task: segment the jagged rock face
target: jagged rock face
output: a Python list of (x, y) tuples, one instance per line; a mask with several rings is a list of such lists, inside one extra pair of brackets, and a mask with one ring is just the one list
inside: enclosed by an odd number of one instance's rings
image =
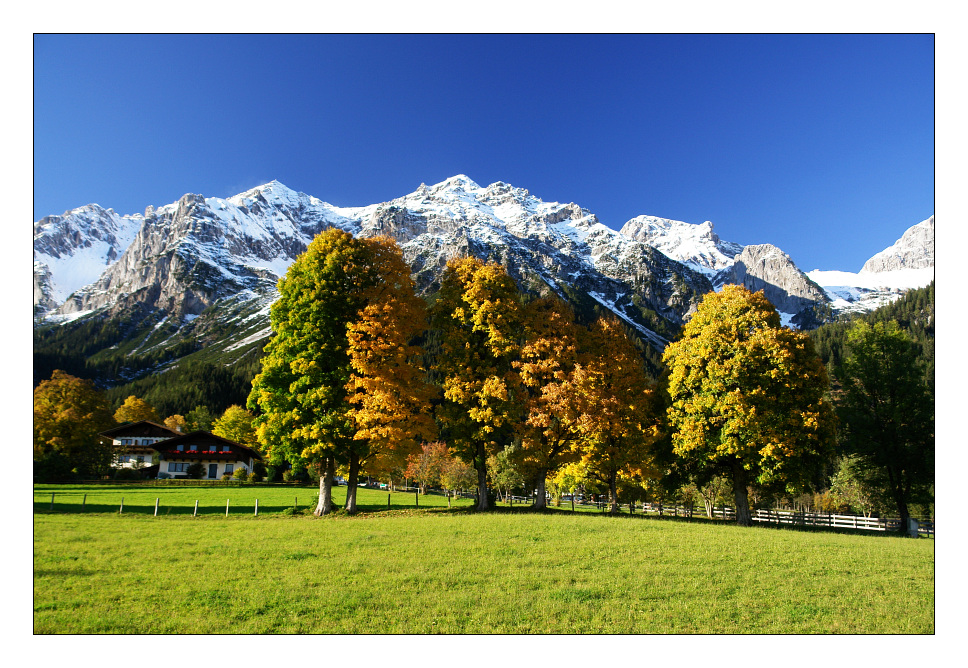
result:
[(753, 291), (763, 290), (766, 297), (780, 312), (793, 315), (793, 323), (802, 326), (809, 326), (807, 322), (816, 307), (829, 301), (824, 291), (797, 268), (790, 257), (775, 246), (764, 244), (748, 246), (736, 257), (733, 266), (718, 274), (714, 282), (720, 286), (727, 283), (742, 285)]
[(104, 270), (113, 263), (132, 241), (143, 220), (141, 215), (120, 216), (110, 209), (91, 204), (54, 216), (48, 216), (34, 223), (34, 300), (35, 314), (42, 315), (56, 308), (73, 292), (97, 280)]
[(317, 233), (334, 225), (360, 236), (389, 235), (398, 241), (422, 291), (434, 291), (448, 260), (465, 254), (503, 263), (523, 288), (535, 292), (579, 290), (618, 315), (660, 346), (666, 341), (644, 324), (656, 316), (680, 325), (711, 286), (706, 278), (641, 242), (627, 238), (601, 224), (593, 214), (573, 203), (544, 202), (524, 190), (499, 181), (483, 189), (463, 174), (389, 202), (357, 208), (338, 208), (273, 182), (226, 200), (189, 194), (172, 204), (146, 211), (129, 243), (112, 247), (118, 259), (106, 263), (97, 276), (60, 303), (45, 290), (52, 273), (46, 263), (35, 266), (35, 303), (58, 307), (54, 313), (63, 316), (107, 309), (110, 313), (136, 306), (157, 309), (177, 318), (196, 315), (220, 300), (273, 297), (277, 280)]
[(732, 266), (735, 256), (742, 252), (744, 246), (731, 242), (725, 242), (714, 232), (712, 222), (708, 221), (698, 225), (650, 216), (639, 216), (628, 221), (619, 232), (625, 236), (645, 243), (659, 250), (669, 257), (711, 277), (717, 272)]
[(870, 258), (861, 269), (861, 273), (876, 273), (906, 269), (918, 269), (934, 267), (934, 215), (926, 220), (909, 228), (895, 244)]

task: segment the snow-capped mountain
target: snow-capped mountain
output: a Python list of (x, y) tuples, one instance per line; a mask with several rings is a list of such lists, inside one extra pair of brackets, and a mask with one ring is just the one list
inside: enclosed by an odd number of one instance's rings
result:
[(557, 293), (586, 314), (611, 310), (659, 351), (695, 309), (704, 294), (729, 282), (764, 290), (788, 323), (812, 328), (835, 294), (818, 289), (781, 250), (769, 245), (744, 246), (720, 240), (709, 221), (698, 225), (645, 216), (630, 219), (619, 232), (601, 223), (593, 213), (573, 203), (545, 202), (523, 189), (499, 181), (484, 188), (461, 174), (390, 201), (357, 207), (338, 207), (274, 181), (226, 199), (190, 194), (173, 203), (125, 217), (93, 204), (34, 223), (35, 317), (38, 324), (120, 318), (140, 341), (130, 354), (140, 354), (187, 340), (242, 355), (270, 335), (268, 312), (280, 277), (317, 234), (333, 226), (361, 236), (388, 235), (397, 239), (422, 291), (434, 292), (448, 259), (467, 254), (503, 263), (525, 291)]
[(699, 225), (649, 216), (639, 216), (630, 220), (621, 228), (620, 233), (633, 239), (641, 241), (656, 248), (668, 256), (706, 275), (711, 279), (719, 272), (733, 265), (735, 257), (743, 251), (743, 246), (736, 243), (722, 241), (713, 230), (713, 222), (707, 221)]
[(832, 308), (839, 313), (870, 311), (895, 300), (908, 290), (927, 286), (935, 278), (934, 259), (934, 215), (909, 228), (895, 244), (871, 257), (858, 272), (813, 270), (807, 274), (811, 279), (822, 287), (831, 301)]

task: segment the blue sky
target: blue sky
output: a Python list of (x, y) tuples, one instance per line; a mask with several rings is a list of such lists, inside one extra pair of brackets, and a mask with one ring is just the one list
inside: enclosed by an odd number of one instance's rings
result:
[(272, 179), (337, 205), (350, 206), (388, 200), (462, 172), (484, 186), (501, 179), (547, 200), (576, 202), (616, 229), (635, 215), (648, 214), (696, 223), (711, 220), (722, 238), (744, 244), (773, 243), (791, 255), (801, 269), (859, 270), (864, 261), (934, 212), (934, 38), (930, 35), (196, 35), (35, 35), (34, 40), (34, 220), (91, 202), (128, 214), (174, 201), (186, 192), (225, 197)]

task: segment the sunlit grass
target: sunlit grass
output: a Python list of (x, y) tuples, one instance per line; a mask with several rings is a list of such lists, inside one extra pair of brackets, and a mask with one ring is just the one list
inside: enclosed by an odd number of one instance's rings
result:
[[(197, 519), (183, 513), (153, 517), (154, 495), (146, 512), (63, 513), (45, 510), (35, 497), (34, 564), (34, 631), (40, 633), (901, 633), (933, 633), (934, 541), (787, 530), (588, 513), (509, 511), (474, 513), (465, 508), (448, 510), (444, 497), (421, 497), (419, 508), (402, 506), (385, 511), (386, 492), (361, 490), (361, 502), (374, 509), (354, 517), (285, 516), (281, 513), (224, 515), (224, 508)], [(280, 507), (292, 490), (284, 487), (270, 507)]]

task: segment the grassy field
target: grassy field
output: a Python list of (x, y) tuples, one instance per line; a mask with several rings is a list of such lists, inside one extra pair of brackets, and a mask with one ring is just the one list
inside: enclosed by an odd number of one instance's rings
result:
[[(283, 487), (212, 488), (68, 486), (51, 487), (35, 486), (34, 543), (34, 632), (49, 633), (933, 633), (934, 629), (934, 541), (758, 527), (744, 529), (721, 523), (552, 511), (540, 514), (517, 508), (488, 513), (471, 513), (468, 500), (448, 510), (444, 497), (423, 496), (415, 509), (413, 494), (393, 494), (391, 510), (386, 509), (387, 492), (360, 489), (360, 516), (283, 515), (296, 496), (303, 507), (315, 489)], [(71, 498), (88, 493), (86, 512)], [(191, 517), (195, 498), (200, 499), (200, 517)], [(259, 497), (260, 517), (252, 517), (254, 499)], [(121, 495), (125, 497), (125, 514), (117, 513)], [(159, 498), (159, 517), (153, 517), (154, 498)], [(55, 491), (54, 512), (49, 511), (51, 488)], [(231, 498), (229, 519), (224, 517), (226, 498)]]

